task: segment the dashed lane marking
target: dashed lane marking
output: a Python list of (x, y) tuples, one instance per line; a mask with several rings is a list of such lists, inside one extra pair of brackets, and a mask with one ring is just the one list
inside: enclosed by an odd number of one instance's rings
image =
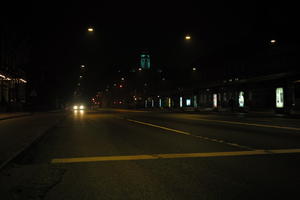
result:
[(140, 155), (118, 156), (110, 156), (88, 157), (66, 158), (60, 158), (52, 159), (51, 162), (52, 164), (67, 163), (73, 163), (94, 162), (115, 161), (119, 161), (142, 160), (147, 160), (164, 159), (187, 158), (195, 158), (218, 157), (223, 157), (244, 156), (267, 155), (279, 154), (294, 153), (300, 153), (300, 149), (276, 149), (274, 150), (264, 150), (244, 151), (222, 152), (197, 153), (184, 153), (166, 154), (162, 154)]
[(188, 132), (180, 130), (170, 128), (157, 125), (145, 122), (129, 119), (127, 119), (128, 121), (140, 124), (157, 128), (173, 132), (190, 136), (198, 138), (204, 140), (212, 142), (214, 142), (236, 147), (249, 150), (255, 150), (255, 149), (244, 145), (234, 144), (236, 143), (227, 142), (223, 140), (218, 140), (220, 139), (206, 137), (199, 135), (194, 135)]
[(178, 130), (174, 129), (161, 126), (145, 122), (139, 121), (128, 119), (127, 120), (129, 121), (145, 125), (154, 127), (159, 128), (161, 129), (170, 131), (178, 133), (187, 135), (191, 135), (191, 134), (185, 131)]

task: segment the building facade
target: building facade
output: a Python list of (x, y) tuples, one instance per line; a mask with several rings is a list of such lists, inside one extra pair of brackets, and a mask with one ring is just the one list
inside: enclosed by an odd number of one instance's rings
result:
[(27, 83), (24, 71), (22, 69), (28, 61), (28, 46), (24, 38), (18, 36), (18, 31), (13, 29), (7, 25), (4, 24), (0, 33), (0, 112), (11, 111), (21, 111), (26, 101), (26, 83)]
[(153, 99), (157, 101), (154, 105), (158, 105), (163, 108), (173, 108), (186, 110), (204, 110), (227, 111), (241, 112), (260, 111), (267, 111), (277, 113), (300, 113), (300, 88), (299, 51), (288, 44), (284, 45), (272, 46), (269, 48), (263, 49), (247, 56), (236, 55), (226, 56), (216, 62), (211, 58), (207, 58), (207, 62), (202, 62), (194, 63), (193, 66), (199, 66), (195, 71), (191, 66), (189, 70), (182, 71), (179, 76), (183, 81), (177, 85), (178, 90), (171, 89), (158, 99), (153, 96)]

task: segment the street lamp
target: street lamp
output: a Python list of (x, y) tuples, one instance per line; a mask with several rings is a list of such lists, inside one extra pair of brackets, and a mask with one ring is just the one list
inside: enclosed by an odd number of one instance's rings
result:
[(194, 71), (198, 70), (194, 67), (191, 69)]
[(270, 42), (271, 44), (275, 44), (277, 41), (273, 39), (274, 40), (270, 40)]
[(186, 35), (185, 38), (187, 40), (191, 40), (191, 36), (190, 35)]
[(91, 27), (89, 27), (88, 30), (88, 32), (94, 32), (94, 29)]

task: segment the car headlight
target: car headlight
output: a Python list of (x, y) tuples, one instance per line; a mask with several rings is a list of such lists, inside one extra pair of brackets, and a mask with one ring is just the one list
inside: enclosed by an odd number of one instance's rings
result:
[(82, 106), (81, 104), (80, 109), (83, 110), (84, 108), (83, 104)]
[(73, 105), (73, 109), (76, 110), (78, 109), (78, 106), (75, 105), (74, 107)]

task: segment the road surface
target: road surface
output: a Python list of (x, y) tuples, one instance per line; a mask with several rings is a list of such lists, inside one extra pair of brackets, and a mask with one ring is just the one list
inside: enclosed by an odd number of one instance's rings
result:
[(300, 179), (300, 121), (296, 119), (289, 119), (277, 117), (267, 118), (254, 117), (209, 115), (176, 113), (165, 113), (121, 110), (102, 110), (95, 112), (79, 113), (70, 113), (65, 116), (38, 141), (10, 163), (0, 174), (1, 192), (3, 199), (33, 199), (58, 200), (75, 199), (79, 200), (96, 199), (290, 199), (289, 195), (298, 194)]

